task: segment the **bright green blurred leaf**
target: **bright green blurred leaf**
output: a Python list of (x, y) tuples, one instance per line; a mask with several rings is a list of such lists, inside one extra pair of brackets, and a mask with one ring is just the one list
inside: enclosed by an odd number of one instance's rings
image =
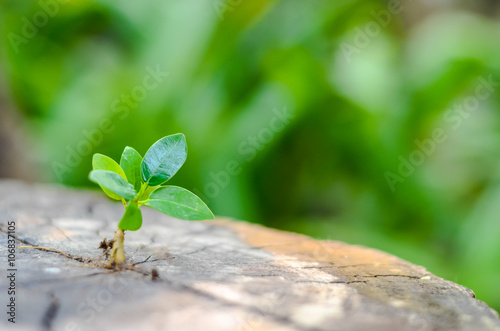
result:
[(127, 181), (134, 186), (135, 191), (139, 191), (141, 187), (141, 168), (142, 156), (133, 148), (127, 146), (122, 154), (120, 161), (120, 165), (124, 172), (126, 176)]
[(114, 172), (107, 170), (94, 170), (90, 172), (89, 177), (90, 180), (100, 185), (104, 189), (108, 190), (121, 198), (122, 197), (128, 200), (134, 199), (137, 194), (132, 185), (128, 183), (125, 179), (118, 174)]
[(150, 186), (160, 185), (170, 179), (183, 165), (187, 157), (187, 146), (185, 136), (181, 133), (173, 135), (167, 136), (159, 140), (151, 146), (145, 155), (141, 165), (142, 179)]
[(124, 171), (123, 170), (117, 162), (111, 158), (107, 156), (102, 154), (96, 153), (93, 157), (92, 162), (93, 170), (107, 170), (112, 171), (119, 174), (122, 178), (127, 179), (127, 178)]
[[(92, 162), (93, 170), (105, 170), (114, 172), (118, 174), (127, 181), (127, 178), (123, 170), (117, 162), (107, 156), (102, 154), (96, 153), (93, 157)], [(117, 200), (121, 200), (122, 197), (101, 186), (104, 192), (111, 198)]]
[(187, 220), (198, 220), (213, 219), (214, 215), (203, 201), (197, 196), (186, 189), (174, 186), (164, 186), (166, 187), (161, 187), (151, 193), (150, 198), (147, 205), (163, 213), (176, 218)]
[(135, 231), (141, 228), (142, 224), (142, 214), (136, 202), (131, 201), (127, 207), (125, 212), (118, 226), (120, 229), (124, 230)]

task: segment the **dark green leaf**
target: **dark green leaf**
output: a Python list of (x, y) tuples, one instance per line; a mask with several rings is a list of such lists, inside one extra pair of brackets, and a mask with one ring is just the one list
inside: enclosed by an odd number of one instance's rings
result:
[(173, 135), (167, 136), (159, 140), (148, 149), (141, 164), (142, 179), (150, 186), (160, 185), (170, 179), (183, 165), (187, 157), (187, 146), (185, 136), (181, 133)]
[(139, 229), (142, 225), (142, 214), (136, 202), (131, 201), (127, 207), (125, 212), (118, 226), (120, 229), (124, 230), (135, 231)]
[[(93, 170), (106, 170), (114, 172), (118, 174), (127, 181), (127, 178), (123, 170), (117, 162), (107, 156), (102, 154), (96, 153), (93, 157), (92, 162)], [(101, 187), (106, 194), (113, 199), (117, 200), (121, 200), (121, 196), (114, 193), (101, 186)]]
[(146, 205), (147, 205), (163, 213), (176, 218), (188, 220), (198, 220), (213, 219), (214, 217), (212, 213), (205, 203), (197, 196), (186, 189), (174, 186), (165, 186), (157, 189), (151, 193), (149, 200)]
[(115, 194), (120, 197), (130, 200), (135, 198), (137, 194), (132, 185), (128, 183), (125, 179), (118, 174), (114, 172), (107, 170), (94, 170), (90, 172), (89, 177), (90, 180), (98, 184), (103, 188)]
[(120, 161), (120, 165), (124, 172), (126, 176), (127, 181), (134, 186), (135, 191), (139, 191), (141, 188), (141, 166), (142, 156), (133, 148), (127, 146), (122, 154)]

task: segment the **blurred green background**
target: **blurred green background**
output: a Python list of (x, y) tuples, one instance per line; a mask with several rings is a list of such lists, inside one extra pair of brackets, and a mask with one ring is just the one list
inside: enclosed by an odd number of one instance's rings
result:
[(500, 93), (500, 8), (497, 1), (400, 1), (361, 1), (301, 0), (83, 1), (43, 0), (36, 2), (5, 0), (0, 3), (0, 176), (94, 188), (87, 179), (93, 153), (102, 152), (118, 160), (125, 144), (133, 147), (143, 154), (156, 139), (178, 132), (186, 133), (190, 150), (188, 161), (173, 181), (200, 194), (218, 215), (229, 216), (314, 236), (378, 248), (423, 266), (435, 274), (473, 289), (478, 298), (500, 311)]

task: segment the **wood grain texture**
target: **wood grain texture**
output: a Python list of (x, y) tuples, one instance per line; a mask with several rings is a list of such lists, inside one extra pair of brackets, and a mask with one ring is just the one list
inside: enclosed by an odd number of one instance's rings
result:
[[(125, 271), (114, 271), (98, 267), (104, 258), (97, 247), (104, 237), (110, 239), (123, 212), (123, 205), (106, 200), (102, 194), (53, 186), (31, 185), (13, 181), (0, 182), (0, 254), (6, 256), (6, 225), (8, 221), (16, 220), (17, 235), (22, 245), (51, 247), (64, 252), (66, 257), (54, 251), (23, 248), (17, 251), (17, 330), (290, 330), (500, 330), (500, 321), (497, 314), (485, 304), (475, 299), (472, 291), (431, 274), (424, 269), (377, 250), (330, 241), (318, 241), (305, 236), (270, 229), (256, 225), (224, 219), (207, 222), (190, 222), (173, 219), (144, 207), (144, 225), (138, 232), (126, 232), (125, 247), (129, 262), (136, 265)], [(0, 277), (0, 301), (6, 302), (7, 279)], [(3, 316), (0, 327), (12, 327)], [(4, 257), (2, 269), (7, 269)]]

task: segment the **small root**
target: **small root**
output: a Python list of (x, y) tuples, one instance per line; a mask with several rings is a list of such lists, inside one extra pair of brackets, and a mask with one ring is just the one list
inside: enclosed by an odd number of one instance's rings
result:
[(137, 272), (145, 276), (149, 276), (153, 280), (159, 279), (159, 274), (157, 269), (153, 269), (149, 272), (136, 266), (136, 265), (150, 261), (151, 256), (148, 256), (143, 262), (126, 264), (124, 249), (123, 250), (124, 231), (119, 229), (115, 234), (114, 239), (108, 241), (105, 237), (100, 243), (99, 248), (103, 250), (106, 257), (110, 256), (110, 260), (106, 261), (101, 259), (95, 260), (88, 258), (68, 254), (58, 249), (49, 247), (35, 246), (20, 245), (18, 249), (25, 248), (29, 248), (56, 253), (69, 259), (79, 262), (78, 266), (93, 268), (101, 268), (116, 271), (123, 271), (127, 270)]
[(148, 262), (151, 257), (151, 255), (149, 256), (144, 260), (140, 262), (133, 263), (133, 266), (139, 265), (140, 264)]
[(108, 259), (109, 257), (110, 251), (112, 248), (114, 241), (115, 240), (112, 240), (108, 241), (107, 238), (104, 238), (100, 243), (99, 247), (98, 248), (103, 250), (103, 255), (105, 259)]
[(104, 238), (100, 243), (98, 248), (104, 250), (102, 251), (107, 252), (110, 248), (108, 243), (107, 238)]
[(29, 246), (21, 245), (20, 244), (19, 249), (24, 248), (31, 248), (39, 250), (52, 251), (57, 253), (63, 256), (83, 263), (90, 262), (90, 260), (82, 257), (77, 257), (70, 255), (69, 255), (58, 249), (54, 248), (37, 246)]
[(159, 273), (157, 269), (153, 268), (151, 272), (151, 279), (154, 281), (158, 279), (159, 277)]

